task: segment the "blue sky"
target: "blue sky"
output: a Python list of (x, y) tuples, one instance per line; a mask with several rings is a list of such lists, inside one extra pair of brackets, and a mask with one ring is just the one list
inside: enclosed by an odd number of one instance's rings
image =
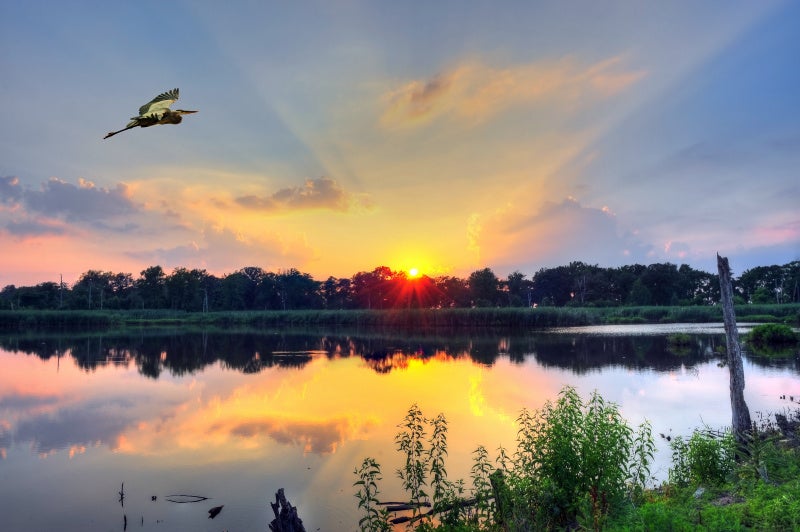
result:
[[(297, 268), (322, 280), (386, 265), (396, 269), (418, 268), (429, 275), (461, 275), (488, 266), (502, 277), (515, 270), (525, 273), (578, 260), (603, 266), (670, 261), (713, 272), (717, 252), (729, 257), (734, 270), (800, 260), (800, 68), (800, 4), (789, 2), (254, 2), (19, 2), (1, 1), (0, 18), (0, 168), (0, 286), (58, 280), (72, 282), (89, 269), (137, 274), (148, 266), (203, 268), (219, 276), (249, 265), (271, 270)], [(182, 92), (174, 108), (199, 110), (178, 125), (137, 128), (103, 141), (106, 132), (122, 128), (150, 98), (175, 86)]]

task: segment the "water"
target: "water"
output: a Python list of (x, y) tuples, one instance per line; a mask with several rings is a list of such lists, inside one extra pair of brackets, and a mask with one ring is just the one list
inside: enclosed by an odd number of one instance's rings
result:
[[(576, 328), (517, 335), (478, 334), (467, 336), (291, 331), (265, 333), (146, 331), (125, 335), (1, 337), (0, 346), (0, 530), (20, 530), (140, 530), (265, 530), (273, 515), (268, 503), (281, 487), (310, 530), (355, 530), (358, 516), (353, 487), (355, 469), (367, 455), (376, 458), (383, 468), (382, 499), (404, 498), (395, 473), (401, 462), (394, 443), (397, 427), (413, 402), (429, 417), (443, 412), (449, 421), (447, 474), (469, 481), (472, 451), (481, 443), (494, 455), (501, 444), (513, 451), (516, 432), (515, 419), (523, 407), (534, 409), (555, 398), (563, 385), (574, 385), (584, 398), (594, 390), (617, 404), (633, 426), (650, 419), (655, 434), (687, 434), (699, 426), (723, 427), (730, 423), (727, 369), (713, 352), (724, 343), (721, 326), (674, 325)], [(796, 356), (778, 362), (749, 357), (745, 359), (746, 399), (752, 414), (781, 411), (791, 405), (782, 394), (800, 399), (800, 365)], [(657, 436), (658, 453), (653, 475), (665, 479), (669, 463), (667, 442)], [(665, 335), (678, 331), (693, 335), (690, 348), (671, 351)], [(194, 495), (208, 498), (200, 502), (171, 503), (169, 495)], [(208, 519), (209, 508), (225, 505), (216, 519)]]

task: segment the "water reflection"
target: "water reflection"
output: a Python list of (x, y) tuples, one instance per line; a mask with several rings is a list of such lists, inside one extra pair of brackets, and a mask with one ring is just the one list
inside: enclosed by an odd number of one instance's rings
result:
[[(496, 336), (490, 333), (467, 335), (421, 335), (410, 337), (388, 333), (374, 334), (287, 332), (253, 332), (227, 333), (150, 331), (133, 335), (116, 334), (50, 337), (0, 337), (0, 348), (13, 353), (34, 354), (43, 360), (70, 358), (81, 368), (90, 371), (108, 365), (127, 366), (134, 363), (142, 375), (157, 379), (165, 370), (174, 376), (193, 374), (219, 363), (225, 368), (249, 374), (275, 367), (302, 367), (318, 355), (330, 358), (361, 357), (378, 373), (407, 368), (409, 359), (425, 359), (433, 357), (463, 358), (491, 367), (501, 356), (519, 364), (532, 355), (543, 366), (569, 369), (577, 373), (600, 369), (607, 366), (668, 371), (724, 357), (725, 337), (718, 333), (693, 333), (691, 345), (672, 346), (666, 334), (632, 334), (613, 326), (604, 334), (596, 334), (598, 327), (555, 330), (550, 332), (515, 336)], [(753, 363), (769, 367), (799, 369), (797, 356), (771, 357), (746, 353)], [(677, 326), (671, 325), (665, 331), (672, 331)]]
[[(472, 452), (479, 443), (490, 449), (513, 447), (520, 408), (538, 408), (567, 384), (575, 385), (584, 396), (594, 389), (618, 404), (633, 424), (650, 418), (656, 432), (682, 432), (705, 422), (720, 427), (730, 419), (726, 371), (717, 352), (724, 339), (713, 331), (693, 333), (689, 347), (671, 348), (665, 334), (602, 334), (571, 330), (547, 333), (496, 336), (490, 333), (451, 336), (439, 334), (406, 335), (353, 331), (190, 332), (145, 330), (136, 333), (72, 336), (4, 336), (0, 340), (0, 499), (8, 509), (2, 529), (113, 529), (121, 520), (116, 494), (124, 480), (126, 515), (142, 529), (199, 530), (207, 528), (207, 509), (178, 508), (163, 499), (170, 493), (195, 493), (213, 498), (213, 506), (226, 505), (214, 522), (215, 529), (263, 529), (271, 514), (265, 501), (282, 486), (311, 529), (355, 529), (352, 471), (366, 455), (375, 457), (383, 466), (385, 496), (401, 497), (393, 472), (400, 466), (393, 439), (399, 424), (411, 403), (417, 402), (427, 416), (445, 412), (450, 426), (448, 470), (452, 478), (468, 478)], [(779, 394), (800, 396), (797, 356), (777, 361), (751, 357), (746, 365), (747, 399), (752, 412), (783, 407)], [(79, 495), (73, 488), (78, 478), (83, 488)], [(57, 508), (44, 500), (64, 501)]]

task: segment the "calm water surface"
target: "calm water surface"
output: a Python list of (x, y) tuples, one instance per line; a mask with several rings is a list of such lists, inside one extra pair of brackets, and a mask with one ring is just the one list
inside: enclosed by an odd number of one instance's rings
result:
[[(352, 472), (366, 456), (374, 456), (383, 467), (382, 499), (403, 498), (395, 473), (401, 458), (395, 450), (396, 427), (414, 402), (430, 417), (444, 412), (449, 424), (449, 478), (469, 480), (472, 452), (480, 443), (493, 453), (500, 446), (515, 449), (516, 417), (522, 408), (537, 409), (570, 383), (586, 398), (594, 389), (618, 405), (632, 425), (649, 418), (655, 434), (687, 434), (698, 426), (724, 427), (730, 420), (727, 367), (720, 367), (714, 348), (723, 343), (722, 326), (673, 325), (575, 328), (520, 335), (401, 335), (345, 332), (202, 333), (151, 330), (125, 336), (0, 336), (0, 530), (118, 531), (127, 530), (264, 531), (273, 516), (268, 502), (282, 486), (310, 530), (355, 530), (358, 518)], [(796, 356), (776, 363), (749, 357), (745, 360), (746, 398), (752, 414), (782, 411), (791, 405), (779, 395), (800, 396), (800, 363)], [(693, 346), (678, 353), (669, 349), (665, 336), (678, 330), (692, 334)], [(659, 451), (653, 473), (658, 480), (667, 477), (668, 443), (657, 437)], [(209, 498), (199, 503), (170, 503), (169, 495), (195, 495)], [(224, 509), (214, 520), (208, 518), (208, 508), (223, 505)]]

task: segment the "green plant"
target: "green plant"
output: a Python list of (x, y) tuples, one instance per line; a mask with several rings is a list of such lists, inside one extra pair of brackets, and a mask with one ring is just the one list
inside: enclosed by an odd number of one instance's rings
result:
[(473, 484), (473, 490), (476, 500), (476, 517), (478, 521), (484, 521), (492, 518), (495, 510), (495, 505), (490, 478), (493, 469), (489, 461), (487, 450), (481, 444), (473, 453), (473, 465), (471, 469), (471, 473)]
[(594, 529), (601, 529), (609, 512), (624, 500), (629, 482), (649, 477), (649, 461), (641, 463), (636, 470), (631, 470), (632, 456), (652, 457), (653, 445), (648, 424), (641, 426), (637, 437), (622, 417), (616, 404), (606, 402), (596, 391), (585, 404), (573, 387), (564, 387), (555, 403), (548, 402), (534, 416), (525, 411), (519, 417), (518, 451), (515, 457), (516, 474), (530, 477), (535, 488), (528, 495), (537, 526), (550, 528), (568, 526), (581, 516), (586, 525)]
[(416, 516), (423, 501), (429, 495), (423, 490), (426, 483), (426, 459), (424, 451), (424, 441), (426, 420), (417, 404), (412, 404), (403, 422), (399, 426), (402, 430), (397, 435), (395, 439), (399, 451), (405, 454), (405, 465), (396, 472), (402, 482), (402, 486), (409, 494), (413, 513), (412, 517)]
[(674, 437), (670, 443), (673, 465), (669, 472), (669, 481), (678, 486), (686, 486), (690, 484), (702, 484), (721, 485), (734, 468), (736, 448), (734, 438), (729, 431), (719, 437), (696, 429), (687, 442), (680, 436)]
[(688, 485), (691, 479), (688, 455), (688, 444), (684, 440), (682, 436), (675, 436), (670, 442), (672, 465), (668, 472), (669, 483), (678, 487), (683, 487)]
[(755, 326), (747, 336), (748, 343), (758, 346), (770, 346), (793, 345), (797, 343), (798, 335), (788, 325), (776, 323), (768, 323)]
[(667, 336), (667, 342), (669, 346), (676, 347), (689, 347), (692, 343), (692, 336), (686, 333), (674, 333)]
[(377, 481), (381, 480), (379, 464), (372, 458), (369, 457), (364, 459), (361, 466), (353, 471), (358, 479), (353, 485), (359, 487), (355, 495), (359, 502), (357, 507), (363, 510), (364, 515), (359, 521), (359, 526), (362, 531), (389, 531), (391, 528), (388, 522), (388, 513), (385, 508), (379, 508)]
[(427, 461), (431, 478), (431, 486), (433, 490), (434, 511), (439, 511), (443, 501), (448, 498), (448, 494), (453, 490), (447, 479), (447, 474), (445, 466), (445, 458), (447, 454), (447, 423), (444, 415), (440, 413), (431, 423), (433, 429), (430, 441), (430, 446), (427, 456)]
[(637, 500), (641, 499), (650, 479), (650, 466), (654, 458), (655, 448), (655, 444), (652, 434), (652, 428), (650, 422), (645, 420), (640, 426), (633, 443), (633, 452), (628, 466), (629, 484), (628, 483), (629, 494), (632, 500)]

